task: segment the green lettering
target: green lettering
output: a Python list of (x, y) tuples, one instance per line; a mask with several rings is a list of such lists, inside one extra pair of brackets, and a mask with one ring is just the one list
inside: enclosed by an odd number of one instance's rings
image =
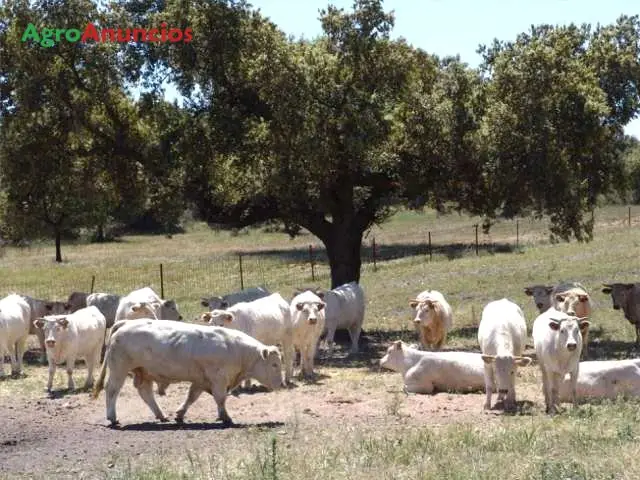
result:
[(29, 23), (23, 34), (20, 41), (24, 42), (30, 39), (36, 41), (36, 42), (40, 42), (40, 37), (36, 28), (32, 23)]
[(60, 39), (61, 35), (65, 32), (65, 29), (56, 29), (55, 32), (55, 40), (56, 42), (60, 42), (62, 40)]
[(41, 33), (42, 37), (40, 44), (41, 46), (46, 48), (51, 47), (55, 45), (55, 43), (52, 39), (53, 36), (55, 32), (53, 29), (45, 28), (44, 28)]
[(68, 29), (65, 34), (65, 37), (68, 42), (77, 42), (80, 38), (82, 34), (80, 30), (76, 29)]

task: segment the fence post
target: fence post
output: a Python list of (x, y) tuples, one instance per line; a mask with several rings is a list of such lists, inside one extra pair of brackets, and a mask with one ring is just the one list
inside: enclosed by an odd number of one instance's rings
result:
[(475, 248), (476, 254), (478, 257), (479, 253), (479, 249), (478, 230), (478, 224), (476, 224), (474, 225), (475, 229)]
[(164, 293), (164, 284), (163, 269), (163, 265), (161, 262), (160, 267), (160, 280), (161, 298), (163, 299), (165, 298)]
[(240, 282), (241, 290), (244, 290), (243, 271), (242, 260), (242, 255), (243, 254), (239, 253), (239, 266), (240, 278)]
[(91, 294), (93, 293), (95, 284), (95, 275), (92, 276), (92, 277), (90, 293)]
[(631, 226), (631, 208), (629, 205), (628, 210), (628, 224), (630, 228)]
[(431, 237), (431, 233), (429, 230), (428, 235), (428, 246), (429, 260), (431, 263), (432, 259), (432, 244)]
[(373, 237), (372, 242), (372, 253), (374, 269), (374, 272), (377, 271), (377, 267), (376, 256), (377, 256), (376, 247), (375, 237)]
[(309, 259), (311, 267), (311, 271), (312, 281), (315, 281), (314, 261), (313, 254), (313, 248), (311, 244), (309, 246)]
[(519, 222), (520, 221), (516, 220), (516, 250), (520, 249), (519, 248)]

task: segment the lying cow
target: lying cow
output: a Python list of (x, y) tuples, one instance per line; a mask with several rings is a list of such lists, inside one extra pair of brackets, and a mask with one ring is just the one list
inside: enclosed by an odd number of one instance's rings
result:
[(218, 417), (226, 424), (233, 423), (225, 407), (227, 393), (237, 387), (244, 378), (254, 378), (271, 389), (280, 389), (282, 382), (281, 359), (278, 347), (268, 346), (242, 332), (224, 328), (162, 320), (142, 319), (116, 323), (113, 327), (106, 354), (93, 395), (96, 399), (103, 387), (107, 368), (110, 374), (106, 384), (106, 416), (113, 426), (117, 423), (116, 400), (129, 372), (134, 373), (134, 385), (141, 397), (160, 421), (167, 420), (154, 399), (152, 381), (165, 384), (187, 382), (191, 384), (186, 399), (176, 413), (176, 422), (182, 422), (189, 407), (206, 391), (213, 396), (218, 408)]
[(26, 350), (26, 343), (28, 338), (31, 313), (30, 307), (26, 300), (21, 296), (16, 294), (10, 294), (0, 300), (0, 378), (5, 377), (4, 360), (5, 355), (9, 355), (11, 363), (11, 375), (19, 375), (22, 371), (23, 361), (23, 357)]
[(446, 341), (447, 332), (452, 328), (452, 310), (442, 293), (434, 290), (427, 290), (420, 293), (415, 299), (410, 301), (410, 306), (416, 310), (416, 315), (414, 319), (414, 324), (418, 331), (420, 342), (423, 348), (432, 347), (438, 351)]
[[(615, 399), (620, 395), (631, 397), (640, 397), (640, 359), (625, 360), (591, 361), (580, 362), (576, 391), (578, 400), (599, 399)], [(559, 393), (559, 399), (562, 403), (571, 401), (571, 381), (568, 374), (561, 385)]]
[(603, 284), (602, 292), (606, 294), (610, 294), (613, 302), (613, 309), (618, 310), (622, 309), (625, 317), (631, 324), (635, 326), (636, 334), (636, 345), (640, 345), (640, 283), (614, 283), (610, 284)]
[(121, 298), (115, 316), (115, 321), (154, 317), (158, 319), (169, 320), (182, 320), (182, 317), (174, 300), (163, 300), (149, 287), (145, 287), (133, 291), (126, 296)]
[(505, 298), (500, 300), (488, 303), (483, 310), (478, 330), (478, 339), (482, 353), (482, 358), (485, 364), (485, 377), (486, 399), (484, 409), (491, 409), (491, 397), (497, 382), (499, 396), (497, 401), (504, 400), (505, 409), (510, 410), (516, 408), (515, 380), (517, 366), (528, 366), (532, 359), (522, 356), (527, 340), (527, 327), (523, 312), (518, 305)]
[[(239, 302), (225, 310), (216, 309), (202, 315), (201, 320), (206, 321), (211, 325), (239, 330), (255, 338), (266, 345), (281, 345), (285, 370), (285, 382), (289, 383), (293, 373), (294, 348), (293, 343), (293, 328), (291, 318), (290, 306), (278, 292), (268, 296), (249, 302)], [(245, 383), (245, 387), (249, 387), (252, 381), (248, 378)]]
[(68, 377), (68, 390), (74, 390), (75, 386), (73, 375), (76, 359), (84, 359), (88, 370), (84, 388), (90, 388), (93, 384), (93, 373), (95, 366), (99, 364), (106, 331), (106, 320), (100, 311), (95, 306), (89, 306), (81, 309), (71, 314), (46, 316), (38, 319), (34, 322), (35, 326), (43, 331), (45, 338), (46, 349), (49, 366), (49, 375), (47, 385), (47, 391), (51, 393), (53, 380), (57, 365), (66, 361), (66, 370)]
[(465, 352), (429, 352), (417, 350), (398, 340), (389, 347), (386, 354), (380, 361), (381, 367), (402, 373), (405, 393), (412, 393), (431, 394), (439, 391), (446, 392), (461, 392), (482, 391), (485, 385), (484, 370), (484, 363), (480, 354)]
[(589, 327), (589, 322), (559, 311), (552, 308), (539, 315), (534, 322), (532, 332), (538, 362), (541, 368), (546, 409), (546, 413), (556, 413), (559, 402), (559, 390), (566, 374), (570, 374), (570, 387), (572, 400), (575, 406), (577, 400), (576, 391), (579, 372), (579, 361), (582, 348), (582, 331)]
[(54, 315), (70, 313), (71, 305), (65, 302), (36, 299), (32, 297), (23, 295), (23, 297), (30, 306), (29, 333), (37, 336), (41, 352), (40, 361), (42, 363), (47, 363), (46, 349), (43, 330), (37, 328), (34, 323), (37, 319), (47, 315)]
[(221, 296), (201, 297), (201, 306), (208, 308), (209, 310), (220, 309), (226, 309), (240, 302), (250, 302), (271, 295), (271, 294), (265, 287), (259, 286), (261, 287), (253, 287), (242, 290), (241, 291)]
[(325, 325), (325, 302), (313, 292), (309, 291), (305, 291), (297, 295), (292, 299), (290, 308), (293, 331), (293, 342), (295, 349), (300, 352), (300, 362), (303, 377), (310, 377), (314, 375), (314, 363), (317, 346)]

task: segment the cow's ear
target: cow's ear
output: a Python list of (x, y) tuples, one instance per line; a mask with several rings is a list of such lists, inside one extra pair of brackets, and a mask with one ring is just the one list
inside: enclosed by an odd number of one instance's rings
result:
[(402, 341), (400, 340), (398, 340), (393, 343), (393, 345), (394, 349), (398, 350), (402, 350), (403, 346), (402, 345)]
[(602, 290), (602, 292), (606, 294), (610, 294), (612, 292), (612, 288), (610, 287), (604, 287)]
[(41, 329), (44, 328), (45, 323), (45, 319), (43, 318), (37, 318), (34, 322), (34, 326), (37, 328)]
[(67, 318), (65, 317), (61, 317), (57, 319), (57, 323), (61, 325), (62, 327), (66, 329), (68, 326), (69, 322)]
[(495, 356), (491, 355), (481, 355), (482, 360), (487, 364), (492, 364), (495, 360)]
[(268, 357), (269, 353), (269, 349), (270, 348), (266, 347), (261, 350), (261, 356), (263, 360), (266, 360)]
[(162, 305), (168, 308), (175, 308), (176, 306), (176, 304), (174, 300), (164, 300), (162, 303)]
[(532, 361), (533, 360), (529, 357), (517, 357), (514, 359), (517, 366), (524, 367), (529, 365)]
[(416, 308), (419, 302), (415, 300), (413, 300), (409, 302), (410, 307), (412, 308)]
[(208, 299), (204, 298), (202, 298), (200, 304), (204, 307), (209, 307), (209, 304)]
[(528, 287), (527, 286), (524, 290), (524, 292), (527, 296), (531, 296), (533, 295), (533, 291)]
[(224, 321), (225, 323), (229, 323), (233, 322), (234, 318), (234, 314), (230, 312), (225, 312), (224, 317), (223, 315)]
[(221, 309), (225, 309), (229, 307), (229, 306), (228, 302), (224, 301), (221, 301), (220, 306)]
[(588, 295), (586, 295), (582, 294), (584, 295), (579, 295), (579, 301), (582, 302), (587, 302), (589, 299)]
[(546, 290), (547, 294), (551, 294), (554, 288), (553, 286), (546, 286)]
[(587, 331), (589, 326), (590, 326), (590, 322), (586, 320), (584, 320), (579, 322), (579, 327), (582, 334), (583, 334)]
[(131, 305), (130, 310), (134, 312), (136, 312), (140, 310), (146, 303), (147, 302), (141, 302)]
[(64, 309), (67, 310), (71, 310), (72, 307), (71, 304), (67, 303), (64, 305)]
[(210, 321), (212, 317), (211, 312), (204, 312), (200, 317), (200, 321), (205, 322), (206, 322)]
[(317, 306), (318, 311), (324, 310), (322, 309), (324, 308), (326, 304), (324, 303), (318, 303)]
[(559, 322), (555, 320), (550, 320), (549, 325), (549, 326), (552, 330), (557, 331), (560, 329), (560, 322)]
[(323, 292), (319, 291), (317, 293), (316, 291), (316, 295), (321, 299), (324, 299), (325, 295)]
[(560, 294), (558, 294), (555, 296), (555, 300), (559, 302), (563, 302), (564, 300), (564, 296)]

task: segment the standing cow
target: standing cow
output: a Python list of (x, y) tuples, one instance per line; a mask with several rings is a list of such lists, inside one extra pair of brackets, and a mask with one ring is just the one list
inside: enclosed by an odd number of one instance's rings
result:
[(227, 393), (238, 386), (244, 378), (254, 378), (271, 389), (279, 389), (282, 383), (281, 358), (277, 347), (267, 346), (243, 332), (224, 328), (162, 320), (153, 321), (146, 319), (117, 322), (113, 327), (104, 361), (93, 394), (95, 399), (103, 388), (107, 367), (110, 374), (106, 386), (106, 408), (107, 418), (113, 425), (117, 424), (116, 400), (129, 372), (134, 373), (134, 384), (140, 396), (160, 421), (168, 421), (154, 399), (152, 382), (163, 383), (190, 382), (190, 386), (187, 397), (176, 413), (176, 422), (182, 422), (189, 407), (205, 392), (213, 396), (218, 408), (218, 418), (226, 424), (233, 423), (225, 407)]
[(94, 306), (98, 308), (105, 317), (106, 321), (106, 326), (108, 329), (112, 327), (115, 322), (115, 319), (120, 301), (122, 297), (118, 295), (106, 293), (91, 293), (86, 299), (87, 306)]
[(550, 309), (539, 315), (534, 322), (532, 333), (538, 362), (541, 368), (546, 409), (547, 413), (556, 413), (559, 402), (559, 392), (561, 384), (566, 374), (570, 373), (571, 391), (571, 397), (575, 406), (577, 399), (576, 390), (579, 371), (579, 361), (582, 348), (582, 331), (589, 327), (589, 322), (567, 314), (550, 307)]
[(551, 294), (555, 288), (553, 286), (543, 285), (538, 284), (530, 286), (524, 288), (524, 293), (528, 296), (533, 297), (534, 302), (539, 312), (542, 313), (549, 309), (552, 305)]
[(613, 309), (618, 310), (622, 309), (625, 317), (631, 324), (635, 326), (636, 334), (636, 345), (640, 345), (640, 283), (614, 283), (610, 284), (603, 284), (602, 292), (606, 294), (610, 294), (613, 302)]
[(89, 294), (82, 292), (72, 292), (69, 296), (66, 303), (69, 307), (69, 313), (73, 313), (78, 310), (87, 306), (88, 306), (87, 301)]
[(68, 389), (72, 391), (75, 387), (73, 375), (76, 359), (84, 359), (88, 369), (87, 377), (84, 388), (90, 388), (93, 384), (93, 373), (95, 366), (99, 365), (101, 352), (105, 337), (106, 323), (104, 316), (95, 306), (89, 306), (81, 309), (71, 314), (46, 316), (35, 321), (35, 325), (44, 332), (49, 368), (49, 375), (47, 385), (47, 391), (51, 393), (53, 380), (57, 365), (66, 361), (66, 370), (68, 377)]
[(236, 303), (253, 301), (271, 295), (271, 294), (265, 287), (259, 286), (261, 287), (253, 287), (229, 294), (221, 296), (201, 297), (201, 306), (210, 309), (208, 310), (222, 309), (226, 309), (236, 304)]
[(37, 328), (34, 323), (36, 319), (40, 318), (46, 315), (54, 315), (70, 313), (71, 305), (65, 302), (44, 300), (38, 299), (28, 296), (22, 296), (29, 305), (30, 309), (29, 330), (29, 334), (33, 334), (37, 336), (41, 352), (40, 361), (42, 363), (47, 363), (46, 349), (43, 330)]
[(410, 301), (410, 306), (416, 310), (416, 315), (414, 319), (414, 324), (418, 331), (420, 342), (423, 348), (432, 347), (438, 351), (446, 341), (447, 332), (452, 328), (452, 310), (442, 293), (434, 290), (427, 290), (420, 293), (415, 299)]
[[(293, 335), (290, 306), (278, 292), (271, 295), (249, 302), (239, 302), (225, 310), (215, 309), (201, 316), (201, 320), (206, 321), (211, 325), (239, 330), (267, 345), (281, 345), (285, 370), (285, 382), (289, 384), (293, 371), (293, 360), (294, 356)], [(249, 387), (252, 381), (248, 378), (245, 383), (245, 387)]]
[(118, 306), (115, 317), (115, 321), (154, 317), (158, 319), (171, 320), (182, 320), (175, 300), (163, 300), (149, 287), (145, 287), (133, 291), (121, 299)]
[[(592, 308), (589, 294), (583, 286), (575, 281), (570, 283), (562, 283), (556, 286), (551, 294), (553, 307), (558, 310), (566, 313), (570, 316), (574, 316), (583, 319), (590, 319)], [(588, 350), (589, 334), (589, 326), (587, 325), (582, 332), (582, 339), (583, 343), (582, 356), (585, 357)]]
[(11, 363), (11, 375), (18, 375), (22, 372), (23, 358), (26, 348), (26, 344), (29, 333), (29, 329), (31, 314), (30, 306), (22, 296), (15, 294), (10, 294), (0, 300), (0, 378), (5, 378), (4, 359), (5, 355), (9, 355)]
[(325, 325), (325, 302), (313, 292), (309, 291), (305, 291), (297, 295), (292, 299), (290, 309), (293, 328), (293, 342), (295, 349), (300, 352), (300, 359), (302, 374), (305, 377), (311, 377), (314, 373), (314, 362), (317, 346)]
[(491, 398), (495, 387), (497, 376), (498, 400), (504, 400), (505, 409), (511, 410), (516, 407), (515, 379), (517, 366), (527, 366), (532, 360), (522, 356), (527, 340), (527, 328), (523, 312), (518, 305), (505, 298), (488, 303), (483, 310), (478, 331), (478, 338), (485, 367), (486, 400), (484, 405), (485, 409), (491, 409)]
[(334, 337), (337, 329), (346, 329), (349, 333), (351, 341), (350, 353), (357, 353), (359, 349), (358, 345), (364, 319), (365, 309), (365, 299), (362, 287), (356, 282), (351, 282), (325, 292), (315, 292), (326, 303), (325, 312), (325, 331), (326, 329), (325, 345), (330, 352), (334, 346)]

